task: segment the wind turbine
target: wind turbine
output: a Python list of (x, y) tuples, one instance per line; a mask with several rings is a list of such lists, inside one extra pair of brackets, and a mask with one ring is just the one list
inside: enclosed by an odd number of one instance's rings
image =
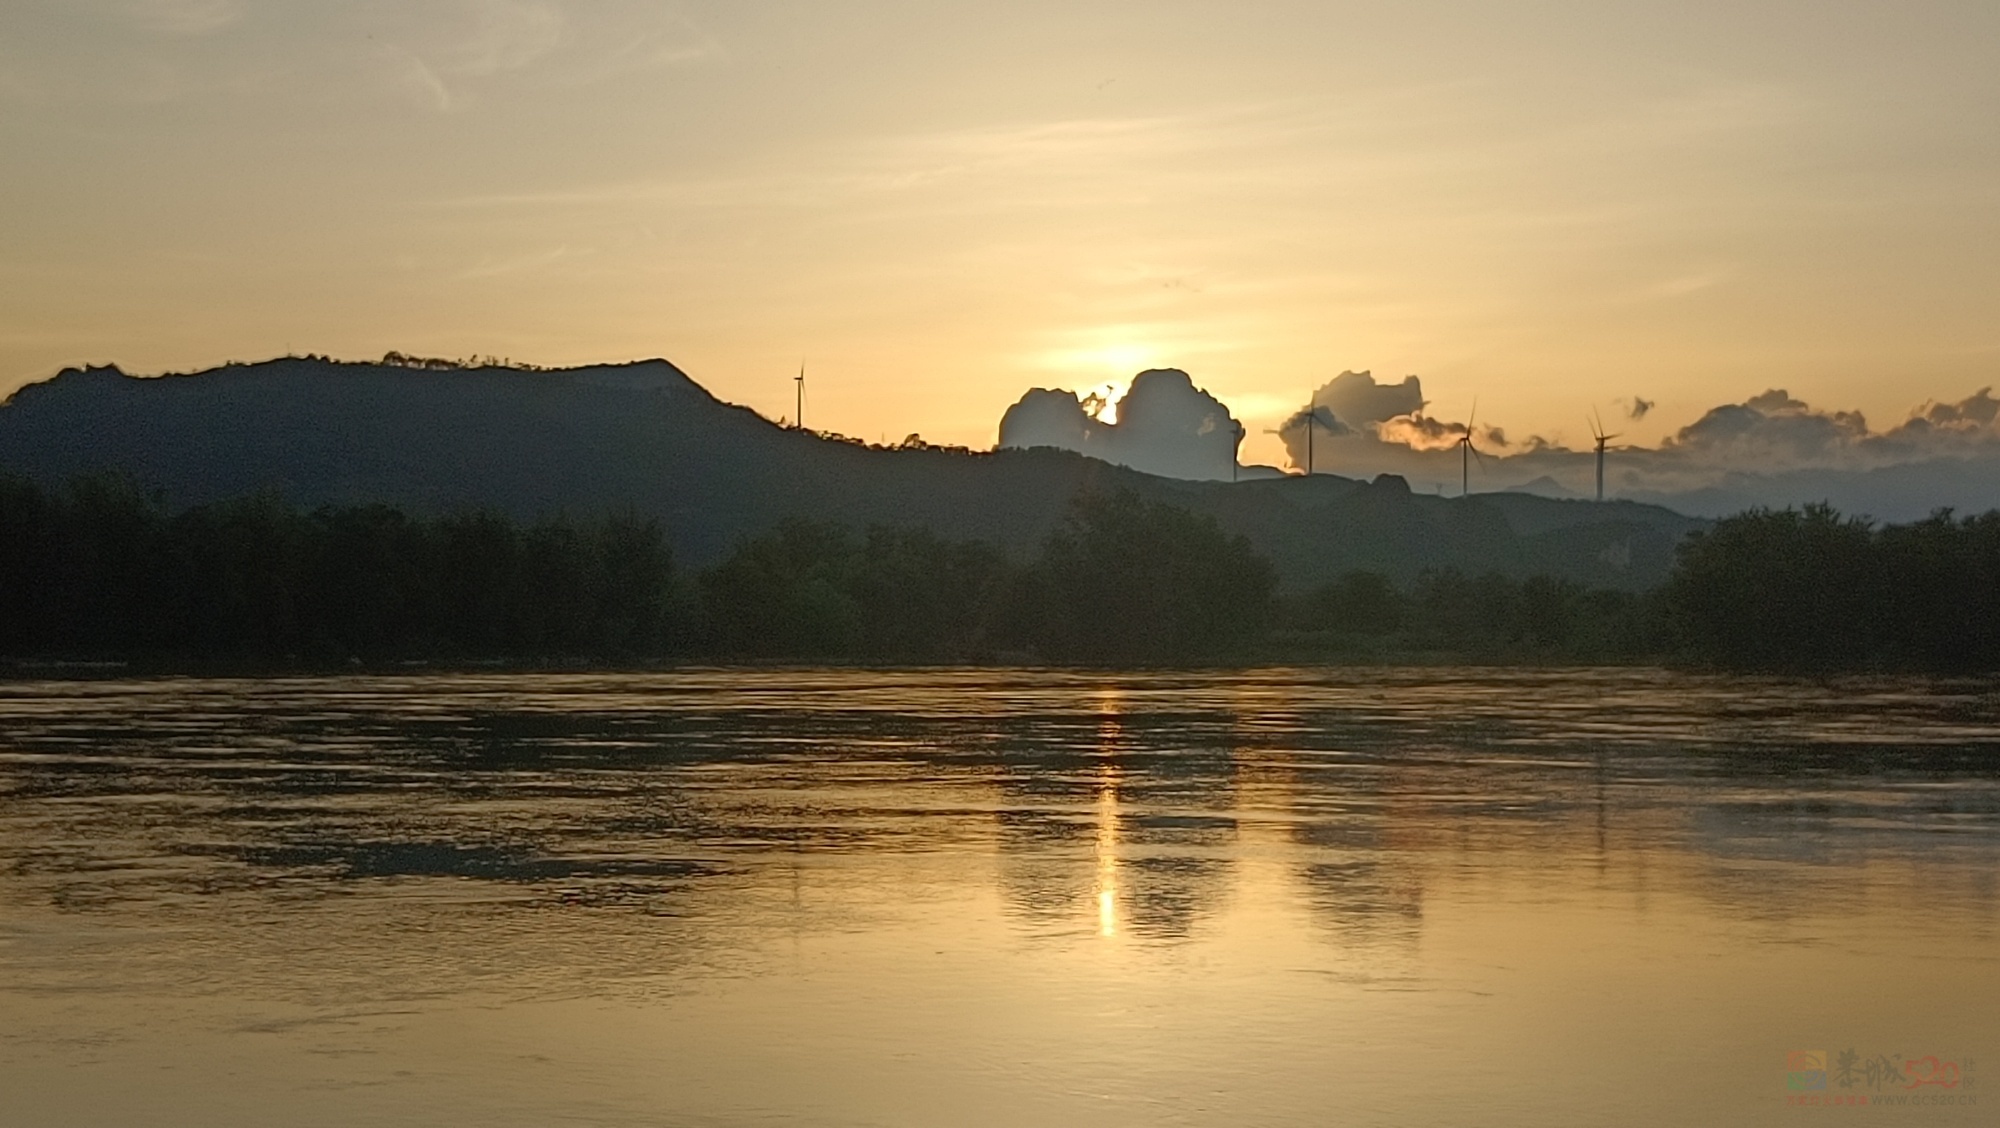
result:
[(1314, 472), (1313, 445), (1313, 436), (1314, 424), (1316, 420), (1317, 406), (1309, 395), (1307, 408), (1306, 431), (1307, 444), (1306, 475), (1309, 479)]
[(1461, 497), (1469, 496), (1469, 466), (1471, 457), (1478, 457), (1483, 467), (1483, 457), (1473, 445), (1472, 439), (1473, 431), (1473, 422), (1476, 418), (1477, 398), (1475, 397), (1464, 431), (1457, 443), (1461, 447), (1462, 481)]
[(1601, 419), (1593, 408), (1591, 423), (1591, 427), (1595, 443), (1596, 465), (1596, 501), (1600, 502), (1604, 501), (1604, 476), (1605, 454), (1608, 442), (1619, 436), (1615, 434), (1605, 434), (1602, 429)]
[(1329, 412), (1326, 423), (1321, 421), (1322, 407), (1315, 404), (1309, 399), (1305, 413), (1305, 423), (1307, 444), (1305, 469), (1308, 479), (1314, 472), (1314, 431), (1316, 425), (1326, 427), (1331, 434), (1338, 434), (1333, 427), (1333, 418)]
[(803, 361), (799, 373), (795, 378), (796, 390), (795, 426), (803, 431), (803, 396), (805, 377), (805, 369)]

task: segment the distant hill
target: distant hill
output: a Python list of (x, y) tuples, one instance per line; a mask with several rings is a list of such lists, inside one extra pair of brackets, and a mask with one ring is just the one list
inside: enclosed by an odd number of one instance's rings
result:
[(1269, 556), (1286, 587), (1304, 587), (1360, 567), (1407, 579), (1425, 567), (1453, 566), (1470, 573), (1551, 574), (1607, 586), (1648, 587), (1664, 578), (1679, 538), (1706, 523), (1650, 504), (1561, 500), (1520, 493), (1451, 498), (1414, 494), (1396, 477), (1368, 483), (1327, 475), (1224, 482), (1167, 480), (1057, 450), (884, 449), (778, 426), (745, 407), (723, 403), (663, 359), (546, 372), (497, 367), (441, 369), (289, 358), (188, 374), (136, 379), (113, 368), (72, 369), (18, 391), (0, 407), (0, 469), (52, 485), (82, 474), (124, 471), (177, 507), (273, 489), (295, 504), (383, 502), (421, 513), (485, 507), (520, 517), (629, 510), (659, 518), (683, 563), (700, 567), (723, 557), (737, 541), (789, 518), (924, 525), (949, 538), (982, 539), (1025, 553), (1060, 521), (1077, 491), (1122, 489), (1211, 515)]

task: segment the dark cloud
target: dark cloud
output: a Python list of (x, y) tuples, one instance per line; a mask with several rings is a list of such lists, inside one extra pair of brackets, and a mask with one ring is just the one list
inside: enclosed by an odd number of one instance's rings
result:
[[(1316, 472), (1352, 473), (1356, 453), (1387, 443), (1424, 448), (1453, 446), (1465, 428), (1423, 416), (1425, 403), (1419, 378), (1412, 375), (1395, 384), (1379, 384), (1369, 371), (1349, 371), (1341, 373), (1314, 392), (1310, 410), (1321, 425), (1312, 432), (1311, 464)], [(1308, 462), (1306, 421), (1309, 409), (1302, 409), (1286, 419), (1276, 432), (1284, 443), (1291, 466), (1302, 471)]]
[(1328, 409), (1344, 424), (1357, 429), (1366, 425), (1420, 412), (1426, 405), (1418, 378), (1412, 375), (1395, 384), (1379, 384), (1368, 370), (1359, 372), (1344, 371), (1316, 392), (1312, 402)]
[(1662, 443), (1662, 451), (1681, 450), (1712, 462), (1795, 463), (1812, 461), (1852, 446), (1870, 434), (1865, 418), (1858, 412), (1820, 412), (1781, 389), (1771, 389), (1740, 404), (1718, 406)]
[(1373, 429), (1373, 437), (1382, 443), (1403, 445), (1422, 450), (1436, 450), (1454, 447), (1469, 431), (1465, 424), (1444, 421), (1418, 413), (1384, 420)]
[[(1696, 514), (1717, 515), (1752, 505), (1782, 506), (1822, 500), (1889, 521), (1923, 516), (1937, 505), (1979, 510), (2000, 507), (2000, 402), (1988, 387), (1958, 402), (1927, 402), (1891, 429), (1875, 431), (1861, 412), (1819, 409), (1779, 388), (1714, 408), (1652, 448), (1613, 445), (1606, 453), (1609, 495), (1654, 501)], [(1453, 450), (1466, 426), (1413, 411), (1360, 425), (1331, 440), (1315, 438), (1314, 469), (1363, 479), (1382, 473), (1402, 474), (1419, 490), (1457, 492), (1460, 463)], [(1558, 496), (1593, 496), (1596, 453), (1557, 445), (1539, 436), (1509, 448), (1504, 434), (1481, 426), (1474, 443), (1490, 456), (1471, 472), (1474, 490), (1521, 490)], [(1296, 414), (1283, 432), (1295, 469), (1304, 465)], [(1653, 404), (1634, 396), (1626, 415), (1635, 419)], [(1408, 380), (1412, 400), (1421, 402), (1420, 390)]]
[(1282, 435), (1297, 429), (1301, 434), (1309, 420), (1318, 426), (1314, 434), (1315, 440), (1321, 436), (1338, 437), (1354, 434), (1354, 430), (1339, 420), (1332, 410), (1324, 406), (1316, 406), (1310, 409), (1301, 409), (1286, 419), (1274, 433)]
[[(1712, 408), (1653, 447), (1611, 445), (1606, 453), (1607, 492), (1610, 497), (1652, 501), (1697, 515), (1720, 515), (1754, 505), (1786, 506), (1821, 500), (1883, 520), (1913, 520), (1942, 505), (1975, 512), (2000, 507), (2000, 403), (1989, 386), (1961, 400), (1924, 402), (1897, 425), (1877, 431), (1860, 412), (1820, 409), (1780, 388)], [(1035, 389), (1010, 409), (1002, 423), (1001, 446), (1059, 446), (1169, 477), (1229, 478), (1242, 429), (1226, 408), (1176, 369), (1142, 373), (1117, 406), (1118, 424), (1106, 424), (1072, 393)], [(1384, 473), (1402, 476), (1418, 491), (1456, 493), (1460, 487), (1459, 441), (1467, 425), (1429, 415), (1418, 378), (1380, 385), (1367, 371), (1335, 376), (1278, 428), (1294, 473), (1306, 467), (1307, 420), (1311, 420), (1313, 470), (1369, 480)], [(1473, 441), (1488, 457), (1470, 470), (1476, 491), (1522, 490), (1554, 496), (1591, 497), (1595, 491), (1596, 452), (1587, 444), (1575, 450), (1536, 435), (1513, 445), (1499, 428), (1478, 427)], [(1654, 402), (1633, 395), (1625, 415), (1638, 420)]]
[(2000, 414), (2000, 401), (1991, 396), (1992, 388), (1981, 389), (1972, 396), (1955, 404), (1927, 403), (1915, 413), (1905, 428), (1934, 427), (1964, 431), (1974, 431), (1992, 428)]
[(1058, 447), (1163, 476), (1189, 479), (1231, 479), (1236, 473), (1236, 453), (1245, 429), (1221, 402), (1195, 386), (1186, 372), (1176, 369), (1156, 369), (1139, 373), (1115, 406), (1117, 423), (1108, 423), (1099, 417), (1106, 405), (1096, 396), (1080, 398), (1070, 391), (1033, 389), (1007, 411), (1000, 424), (999, 447)]

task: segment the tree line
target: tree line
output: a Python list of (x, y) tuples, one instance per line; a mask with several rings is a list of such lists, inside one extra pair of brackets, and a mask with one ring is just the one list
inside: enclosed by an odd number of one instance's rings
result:
[(1815, 671), (1873, 669), (1966, 672), (2000, 670), (2000, 511), (1960, 518), (1946, 510), (1914, 523), (1882, 525), (1842, 515), (1822, 504), (1799, 509), (1757, 510), (1722, 520), (1685, 540), (1663, 595), (1685, 649), (1705, 661), (1728, 667)]
[(301, 513), (268, 494), (170, 513), (123, 479), (90, 478), (49, 493), (21, 480), (0, 480), (0, 655), (218, 662), (330, 661), (575, 654), (624, 657), (658, 653), (676, 642), (672, 559), (656, 525), (629, 517), (522, 524), (485, 512), (418, 520), (387, 506), (328, 507)]
[(380, 504), (297, 510), (271, 494), (171, 511), (122, 478), (89, 478), (49, 491), (22, 479), (0, 478), (0, 657), (262, 666), (473, 660), (966, 662), (1017, 659), (1133, 663), (1241, 660), (1268, 627), (1275, 581), (1268, 563), (1208, 519), (1127, 496), (1084, 499), (1033, 560), (1017, 561), (983, 543), (947, 541), (921, 529), (877, 527), (858, 534), (830, 523), (792, 522), (746, 542), (717, 566), (689, 574), (677, 569), (659, 524), (633, 515), (520, 523), (487, 511), (420, 518)]
[(1270, 563), (1208, 518), (1125, 494), (1084, 496), (1033, 556), (1019, 560), (986, 543), (949, 541), (922, 529), (792, 522), (741, 543), (726, 560), (698, 572), (678, 569), (659, 524), (634, 515), (520, 522), (486, 511), (423, 517), (376, 504), (299, 510), (268, 494), (170, 512), (125, 479), (91, 477), (55, 490), (0, 476), (0, 658), (128, 661), (159, 666), (289, 667), (406, 661), (597, 662), (801, 661), (911, 663), (1034, 661), (1147, 664), (1349, 660), (1674, 661), (1742, 668), (1987, 670), (2000, 667), (2000, 513), (1879, 527), (1820, 508), (1742, 513), (1686, 539), (1668, 583), (1647, 593), (1596, 589), (1561, 579), (1430, 570), (1401, 585), (1378, 573), (1351, 572), (1307, 591), (1280, 593)]

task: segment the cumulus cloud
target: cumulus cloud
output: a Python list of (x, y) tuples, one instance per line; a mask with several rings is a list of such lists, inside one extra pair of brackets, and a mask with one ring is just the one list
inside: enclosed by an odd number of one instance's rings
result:
[(1860, 412), (1819, 410), (1780, 389), (1769, 390), (1742, 403), (1716, 407), (1663, 442), (1657, 453), (1742, 471), (1824, 468), (1866, 469), (1926, 459), (2000, 454), (2000, 401), (1993, 398), (1990, 388), (1983, 388), (1957, 403), (1930, 401), (1913, 410), (1905, 421), (1884, 431), (1873, 430)]
[(1395, 384), (1379, 384), (1369, 371), (1343, 371), (1316, 392), (1312, 402), (1329, 408), (1337, 419), (1357, 428), (1367, 424), (1384, 422), (1395, 417), (1417, 414), (1426, 406), (1418, 377), (1412, 375)]
[(1282, 435), (1295, 430), (1301, 433), (1309, 424), (1313, 426), (1315, 439), (1322, 435), (1329, 437), (1339, 437), (1352, 434), (1354, 430), (1339, 420), (1332, 410), (1322, 405), (1301, 409), (1286, 419), (1276, 433)]
[[(1613, 445), (1606, 454), (1609, 495), (1660, 502), (1690, 512), (1714, 515), (1753, 505), (1783, 505), (1822, 500), (1883, 519), (1907, 520), (1940, 505), (1982, 510), (2000, 506), (2000, 402), (1987, 387), (1957, 402), (1926, 402), (1895, 427), (1877, 431), (1860, 412), (1820, 409), (1782, 389), (1771, 389), (1737, 403), (1717, 405), (1652, 448)], [(1461, 466), (1452, 451), (1467, 426), (1427, 415), (1421, 408), (1371, 421), (1353, 407), (1357, 425), (1315, 433), (1314, 470), (1358, 477), (1400, 473), (1421, 489), (1457, 492)], [(1513, 446), (1499, 430), (1481, 427), (1473, 441), (1491, 457), (1473, 470), (1472, 489), (1489, 491), (1515, 489), (1565, 496), (1591, 496), (1594, 491), (1595, 451), (1567, 448), (1537, 436)], [(1339, 381), (1350, 405), (1388, 403), (1367, 373), (1343, 373)], [(1295, 469), (1305, 466), (1301, 410), (1281, 429)], [(1413, 377), (1391, 388), (1409, 387), (1395, 407), (1424, 401)], [(1626, 414), (1635, 420), (1653, 406), (1635, 395)]]
[[(1468, 430), (1468, 424), (1439, 419), (1424, 412), (1427, 405), (1418, 376), (1407, 376), (1397, 383), (1380, 383), (1366, 370), (1342, 372), (1314, 393), (1312, 405), (1293, 414), (1275, 431), (1284, 442), (1292, 468), (1303, 471), (1310, 462), (1314, 472), (1348, 474), (1363, 473), (1378, 460), (1382, 448), (1429, 452), (1455, 449)], [(1473, 433), (1474, 446), (1485, 450), (1510, 446), (1503, 429), (1487, 427)], [(1320, 424), (1311, 434), (1312, 449), (1308, 458), (1307, 418), (1317, 418)]]
[(1731, 464), (1810, 463), (1846, 450), (1869, 435), (1869, 427), (1860, 412), (1820, 412), (1781, 389), (1772, 389), (1738, 404), (1717, 406), (1663, 442), (1662, 451), (1682, 451), (1711, 463), (1727, 462)]
[(1973, 433), (1991, 430), (2000, 414), (2000, 401), (1991, 396), (1992, 388), (1981, 389), (1972, 396), (1955, 404), (1941, 404), (1934, 401), (1928, 402), (1916, 411), (1909, 422), (1904, 425), (1904, 430), (1919, 430), (1934, 428)]
[[(1652, 447), (1612, 444), (1606, 452), (1606, 496), (1659, 503), (1696, 515), (1718, 516), (1756, 505), (1783, 506), (1819, 501), (1882, 520), (1914, 520), (1941, 506), (1972, 512), (2000, 508), (2000, 401), (1989, 386), (1957, 401), (1927, 401), (1894, 426), (1878, 430), (1858, 411), (1822, 409), (1780, 388), (1714, 407)], [(1165, 476), (1199, 479), (1231, 478), (1242, 428), (1225, 406), (1176, 369), (1143, 372), (1115, 405), (1066, 391), (1035, 389), (1010, 408), (1001, 424), (1001, 447), (1056, 446)], [(1456, 494), (1462, 487), (1458, 445), (1469, 425), (1431, 415), (1418, 377), (1383, 384), (1365, 370), (1335, 376), (1277, 428), (1294, 472), (1306, 469), (1308, 434), (1314, 472), (1372, 480), (1383, 473), (1401, 476), (1417, 491)], [(1587, 499), (1595, 494), (1596, 453), (1591, 443), (1575, 449), (1536, 435), (1513, 443), (1499, 427), (1474, 427), (1473, 445), (1488, 457), (1469, 468), (1474, 492), (1518, 491)], [(1640, 419), (1654, 403), (1636, 395), (1624, 402), (1627, 419)]]
[[(1002, 416), (998, 447), (1058, 447), (1149, 473), (1185, 479), (1231, 479), (1236, 473), (1236, 453), (1245, 429), (1221, 402), (1195, 386), (1187, 373), (1177, 369), (1153, 369), (1137, 374), (1128, 391), (1111, 406), (1095, 396), (1081, 397), (1067, 390), (1031, 389)], [(1105, 422), (1107, 407), (1115, 410), (1116, 422)]]

